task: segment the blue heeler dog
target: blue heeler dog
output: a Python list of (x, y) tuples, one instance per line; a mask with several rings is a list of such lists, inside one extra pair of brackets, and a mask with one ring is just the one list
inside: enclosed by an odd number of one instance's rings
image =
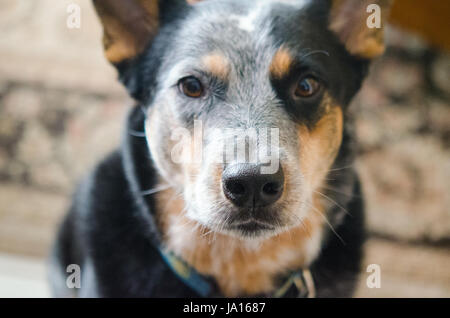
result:
[[(108, 297), (238, 297), (255, 296), (278, 297), (347, 297), (352, 295), (360, 265), (364, 238), (363, 202), (358, 178), (353, 166), (355, 142), (348, 105), (361, 86), (371, 60), (384, 52), (383, 28), (368, 28), (368, 4), (376, 4), (383, 24), (390, 4), (387, 0), (215, 0), (197, 1), (175, 0), (93, 0), (103, 26), (106, 57), (117, 68), (120, 79), (137, 104), (129, 113), (121, 147), (102, 161), (76, 191), (72, 206), (60, 229), (54, 249), (51, 275), (55, 296)], [(77, 263), (81, 269), (81, 290), (66, 287), (66, 267)]]

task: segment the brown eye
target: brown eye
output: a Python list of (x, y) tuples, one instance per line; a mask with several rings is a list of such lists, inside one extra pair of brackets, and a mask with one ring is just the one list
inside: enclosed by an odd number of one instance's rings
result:
[(202, 96), (203, 94), (203, 87), (201, 83), (197, 78), (191, 76), (181, 79), (179, 83), (179, 88), (182, 93), (189, 97), (194, 98), (198, 98)]
[(311, 77), (307, 77), (300, 80), (299, 80), (296, 86), (295, 92), (295, 96), (299, 98), (305, 98), (310, 97), (314, 95), (320, 90), (321, 86), (319, 82), (313, 78)]

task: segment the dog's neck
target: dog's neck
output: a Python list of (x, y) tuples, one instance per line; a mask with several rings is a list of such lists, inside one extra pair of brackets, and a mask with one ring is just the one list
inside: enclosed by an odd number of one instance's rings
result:
[[(276, 287), (275, 282), (277, 277), (289, 271), (308, 267), (318, 254), (322, 243), (323, 219), (318, 212), (311, 211), (300, 226), (278, 235), (262, 241), (249, 241), (223, 234), (211, 232), (185, 216), (185, 202), (181, 196), (170, 189), (159, 193), (155, 196), (157, 210), (158, 222), (166, 247), (184, 260), (201, 274), (213, 277), (224, 295), (228, 297), (271, 293)], [(316, 209), (320, 208), (320, 200), (316, 200)]]

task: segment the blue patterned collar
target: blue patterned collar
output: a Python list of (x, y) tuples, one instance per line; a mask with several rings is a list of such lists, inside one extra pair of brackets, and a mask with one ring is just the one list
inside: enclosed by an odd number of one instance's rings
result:
[[(212, 279), (205, 276), (199, 273), (192, 267), (179, 257), (174, 254), (174, 253), (163, 248), (159, 248), (159, 251), (164, 261), (175, 274), (182, 281), (199, 295), (202, 297), (215, 297), (217, 292)], [(296, 297), (301, 298), (311, 298), (315, 297), (315, 286), (311, 272), (307, 269), (302, 269), (290, 273), (285, 281), (273, 294), (267, 297), (279, 298), (288, 297), (292, 298)]]

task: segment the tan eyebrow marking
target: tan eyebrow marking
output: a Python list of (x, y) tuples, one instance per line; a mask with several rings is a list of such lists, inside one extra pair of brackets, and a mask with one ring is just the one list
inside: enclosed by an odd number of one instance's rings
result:
[(228, 61), (226, 57), (220, 54), (220, 53), (215, 52), (210, 54), (203, 57), (202, 61), (204, 65), (210, 73), (214, 75), (223, 80), (227, 80), (230, 70), (230, 66)]
[(286, 75), (289, 71), (293, 62), (293, 58), (291, 54), (287, 48), (281, 47), (275, 54), (273, 58), (269, 69), (272, 76), (279, 79)]

